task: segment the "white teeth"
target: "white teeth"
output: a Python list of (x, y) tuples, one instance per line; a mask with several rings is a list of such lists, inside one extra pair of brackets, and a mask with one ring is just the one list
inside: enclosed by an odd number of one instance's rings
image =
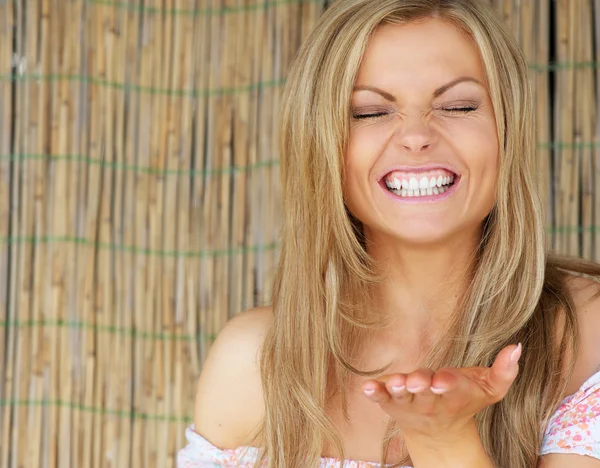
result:
[(448, 190), (448, 185), (454, 182), (455, 178), (453, 174), (445, 177), (440, 175), (437, 178), (433, 177), (428, 178), (424, 176), (419, 179), (416, 177), (411, 177), (408, 179), (402, 179), (398, 176), (395, 176), (391, 179), (386, 179), (385, 183), (388, 189), (395, 192), (398, 195), (405, 197), (432, 195), (436, 195), (441, 194)]

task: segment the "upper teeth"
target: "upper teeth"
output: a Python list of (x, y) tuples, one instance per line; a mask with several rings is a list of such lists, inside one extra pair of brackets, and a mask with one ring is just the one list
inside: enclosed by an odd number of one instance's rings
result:
[(386, 180), (386, 187), (397, 190), (402, 189), (413, 190), (422, 189), (426, 189), (448, 185), (454, 181), (454, 175), (444, 177), (442, 176), (428, 178), (424, 177), (418, 179), (415, 177), (411, 177), (408, 179), (402, 179), (395, 177), (391, 180)]

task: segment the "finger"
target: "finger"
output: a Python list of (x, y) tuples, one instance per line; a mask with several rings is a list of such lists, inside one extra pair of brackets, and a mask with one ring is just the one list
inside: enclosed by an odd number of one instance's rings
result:
[(395, 405), (409, 403), (413, 400), (413, 394), (407, 390), (405, 380), (406, 376), (402, 374), (402, 379), (387, 381), (386, 388), (392, 398), (391, 399)]
[(406, 374), (397, 373), (393, 374), (382, 376), (378, 379), (385, 388), (391, 398), (397, 402), (401, 401), (401, 400), (411, 396), (406, 389)]
[(430, 369), (419, 369), (414, 371), (407, 375), (406, 380), (406, 384), (407, 390), (411, 393), (418, 394), (422, 393), (430, 387), (434, 371)]
[(362, 389), (364, 394), (372, 401), (379, 404), (384, 404), (389, 401), (392, 400), (392, 396), (388, 392), (384, 383), (380, 382), (376, 380), (370, 380), (363, 383)]
[(408, 375), (406, 379), (407, 385), (407, 391), (414, 394), (412, 401), (413, 404), (417, 404), (424, 412), (432, 408), (439, 396), (431, 391), (432, 382), (435, 372), (430, 369), (418, 369)]
[(432, 381), (430, 389), (435, 394), (445, 395), (451, 392), (455, 393), (455, 392), (465, 388), (467, 384), (463, 375), (457, 368), (441, 368), (436, 372), (432, 378)]
[(490, 369), (489, 377), (488, 381), (490, 386), (498, 396), (504, 397), (517, 376), (519, 368), (518, 363), (522, 350), (522, 346), (520, 342), (517, 346), (511, 345), (504, 348), (499, 353)]

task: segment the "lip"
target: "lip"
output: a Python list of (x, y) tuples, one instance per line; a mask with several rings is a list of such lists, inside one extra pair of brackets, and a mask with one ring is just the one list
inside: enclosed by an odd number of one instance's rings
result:
[(386, 186), (382, 177), (378, 184), (386, 194), (388, 196), (392, 199), (397, 202), (411, 204), (436, 203), (445, 200), (454, 194), (460, 185), (461, 178), (460, 175), (456, 175), (453, 185), (447, 190), (443, 194), (414, 197), (401, 197), (389, 191)]
[(382, 173), (377, 176), (377, 181), (380, 182), (390, 173), (396, 171), (401, 171), (418, 173), (438, 169), (442, 169), (453, 173), (460, 178), (461, 174), (452, 166), (448, 164), (432, 164), (428, 165), (413, 166), (405, 165), (399, 165), (388, 168)]

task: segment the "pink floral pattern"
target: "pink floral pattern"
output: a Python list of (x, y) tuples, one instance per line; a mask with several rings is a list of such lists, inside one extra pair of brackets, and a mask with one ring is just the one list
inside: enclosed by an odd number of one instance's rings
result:
[(540, 455), (552, 453), (574, 453), (600, 459), (600, 371), (588, 378), (576, 393), (563, 399), (557, 410), (554, 414), (545, 432)]
[[(562, 400), (558, 409), (554, 414), (545, 432), (540, 455), (552, 453), (571, 453), (590, 456), (594, 458), (600, 459), (600, 371), (588, 378), (575, 394), (569, 396)], [(208, 440), (196, 433), (193, 424), (186, 428), (185, 434), (189, 444), (178, 452), (177, 468), (206, 468), (221, 467), (232, 468), (238, 463), (240, 468), (251, 468), (259, 453), (259, 449), (255, 447), (243, 446), (233, 449), (220, 449), (211, 444)], [(356, 460), (344, 460), (343, 468), (372, 468), (380, 465), (378, 463)], [(340, 459), (323, 457), (318, 468), (338, 468)], [(265, 461), (262, 466), (267, 466)]]
[[(255, 447), (245, 446), (241, 446), (235, 449), (219, 449), (213, 445), (203, 437), (194, 431), (193, 424), (186, 429), (186, 438), (189, 442), (187, 446), (179, 451), (177, 461), (177, 468), (206, 468), (221, 467), (232, 468), (240, 461), (239, 468), (251, 468), (257, 458), (259, 453), (259, 449)], [(369, 468), (380, 467), (379, 463), (356, 460), (344, 460), (343, 468)], [(339, 468), (339, 464), (340, 460), (335, 458), (323, 457), (318, 468)], [(267, 465), (265, 460), (262, 465), (264, 468)], [(413, 468), (411, 467), (401, 467), (404, 468)]]

